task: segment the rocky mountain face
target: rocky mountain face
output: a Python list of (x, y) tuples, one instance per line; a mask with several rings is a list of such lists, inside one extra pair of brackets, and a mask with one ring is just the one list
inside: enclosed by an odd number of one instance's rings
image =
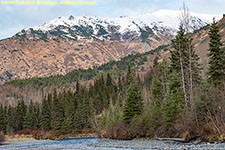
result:
[[(33, 77), (43, 77), (60, 74), (65, 74), (75, 69), (85, 69), (103, 64), (108, 62), (111, 60), (118, 60), (121, 58), (133, 53), (141, 53), (149, 51), (158, 47), (158, 46), (168, 44), (175, 35), (179, 25), (179, 11), (170, 11), (162, 10), (160, 11), (142, 16), (134, 17), (121, 16), (120, 18), (81, 17), (60, 17), (44, 24), (41, 26), (25, 29), (19, 32), (12, 37), (0, 41), (0, 83), (15, 79), (19, 79)], [(191, 17), (191, 28), (194, 30), (199, 29), (210, 22), (209, 16), (203, 15), (191, 14), (196, 16)]]

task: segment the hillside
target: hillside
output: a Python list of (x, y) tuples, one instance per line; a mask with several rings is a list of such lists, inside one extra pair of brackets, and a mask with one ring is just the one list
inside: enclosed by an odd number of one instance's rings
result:
[[(158, 57), (159, 61), (169, 56), (169, 49), (170, 49), (169, 45), (163, 45), (151, 51), (143, 53), (132, 54), (127, 56), (123, 58), (118, 61), (113, 60), (98, 67), (91, 68), (87, 69), (81, 69), (72, 71), (64, 75), (60, 75), (47, 77), (36, 77), (28, 79), (20, 80), (14, 80), (5, 84), (7, 85), (2, 86), (0, 90), (0, 96), (2, 101), (8, 103), (13, 103), (17, 100), (23, 97), (23, 99), (33, 99), (34, 101), (40, 99), (42, 96), (41, 91), (44, 91), (38, 89), (44, 89), (47, 87), (53, 87), (58, 86), (65, 87), (63, 86), (71, 87), (78, 78), (81, 80), (85, 81), (84, 84), (88, 84), (88, 80), (94, 79), (102, 74), (106, 74), (108, 73), (112, 74), (116, 77), (124, 73), (124, 72), (129, 64), (133, 70), (139, 72), (139, 75), (145, 75), (151, 68), (155, 57)], [(193, 34), (193, 40), (195, 47), (196, 51), (200, 57), (200, 61), (204, 68), (203, 73), (205, 73), (207, 68), (206, 62), (208, 61), (207, 51), (208, 47), (208, 36), (209, 26), (204, 26), (202, 29), (196, 30)], [(220, 33), (222, 37), (222, 41), (225, 41), (225, 17), (218, 22), (220, 29)], [(25, 87), (25, 91), (30, 90), (29, 94), (23, 92)]]
[[(149, 52), (161, 45), (167, 45), (174, 36), (178, 27), (179, 11), (170, 11), (163, 10), (137, 17), (130, 17), (122, 16), (118, 18), (80, 17), (60, 17), (44, 24), (36, 27), (24, 29), (10, 38), (1, 40), (0, 43), (0, 83), (16, 79), (22, 79), (36, 77), (46, 77), (56, 75), (64, 75), (76, 69), (86, 69), (101, 65), (113, 60), (117, 61), (130, 54)], [(192, 21), (192, 29), (198, 29), (206, 25), (210, 22), (209, 17), (205, 17), (197, 14), (193, 14)]]
[(0, 88), (0, 95), (1, 103), (8, 105), (15, 105), (19, 99), (23, 99), (27, 104), (31, 99), (35, 102), (39, 102), (42, 97), (51, 91), (55, 88), (63, 89), (65, 87), (74, 89), (75, 85), (75, 81), (78, 79), (82, 80), (81, 83), (86, 87), (92, 83), (93, 83), (93, 79), (98, 79), (101, 75), (106, 76), (107, 73), (112, 74), (116, 78), (119, 76), (124, 75), (127, 69), (127, 66), (130, 65), (133, 71), (137, 71), (141, 78), (144, 78), (146, 73), (152, 68), (153, 61), (157, 55), (159, 61), (168, 56), (169, 52), (168, 45), (163, 45), (151, 51), (140, 54), (140, 53), (136, 54), (132, 54), (125, 57), (118, 61), (111, 61), (98, 67), (86, 69), (81, 69), (72, 71), (64, 75), (60, 75), (47, 77), (37, 77), (26, 79), (14, 80), (7, 82), (2, 86)]
[[(200, 62), (203, 66), (203, 73), (204, 75), (207, 71), (208, 66), (207, 65), (209, 61), (208, 53), (209, 45), (209, 34), (208, 36), (209, 29), (209, 25), (208, 25), (198, 30), (197, 29), (194, 33), (193, 38), (193, 43), (195, 47), (195, 49), (197, 53), (200, 57)], [(223, 44), (225, 41), (225, 15), (218, 23), (220, 29), (220, 33)]]

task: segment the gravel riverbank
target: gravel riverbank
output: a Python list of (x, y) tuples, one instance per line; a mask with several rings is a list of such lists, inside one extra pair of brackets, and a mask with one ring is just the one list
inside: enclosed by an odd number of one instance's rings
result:
[(177, 142), (166, 140), (167, 141), (155, 140), (136, 140), (125, 141), (117, 140), (103, 139), (99, 139), (98, 142), (88, 145), (97, 148), (102, 148), (104, 147), (105, 149), (110, 148), (115, 148), (124, 149), (131, 150), (129, 149), (136, 150), (153, 150), (151, 149), (158, 150), (166, 150), (170, 149), (179, 150), (191, 150), (189, 149), (198, 150), (213, 150), (211, 149), (220, 150), (220, 149), (223, 150), (225, 149), (225, 143), (216, 143), (218, 144), (212, 143), (203, 143), (199, 144), (185, 143)]
[(43, 140), (29, 141), (11, 142), (0, 146), (0, 150), (2, 149), (7, 150), (224, 150), (225, 148), (225, 143), (204, 143), (198, 144), (184, 143), (167, 140), (166, 141), (158, 140), (146, 140), (138, 139), (126, 141), (116, 140), (105, 139), (91, 138), (77, 138), (73, 139), (51, 140)]

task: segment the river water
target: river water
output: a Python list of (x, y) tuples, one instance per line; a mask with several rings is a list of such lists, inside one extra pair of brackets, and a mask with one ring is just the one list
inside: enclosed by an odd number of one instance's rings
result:
[(208, 143), (194, 144), (182, 143), (171, 141), (146, 140), (132, 140), (128, 141), (112, 140), (108, 139), (88, 138), (75, 138), (75, 139), (53, 140), (47, 140), (27, 141), (19, 142), (7, 143), (4, 145), (0, 145), (0, 150), (4, 149), (5, 150), (192, 150), (190, 149), (197, 150), (225, 150), (225, 143)]

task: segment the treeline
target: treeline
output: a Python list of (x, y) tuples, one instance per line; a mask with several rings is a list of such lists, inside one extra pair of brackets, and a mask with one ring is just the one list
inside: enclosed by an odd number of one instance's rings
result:
[[(16, 107), (6, 106), (0, 105), (0, 131), (4, 131), (6, 133), (15, 133), (18, 131), (30, 129), (39, 129), (47, 131), (59, 132), (64, 134), (69, 133), (78, 133), (89, 132), (95, 132), (97, 128), (96, 115), (99, 115), (103, 110), (107, 108), (110, 102), (116, 100), (120, 90), (119, 90), (117, 85), (109, 74), (105, 78), (102, 76), (98, 79), (96, 79), (94, 84), (89, 88), (82, 87), (79, 83), (79, 80), (77, 80), (76, 85), (76, 90), (74, 91), (68, 90), (58, 91), (55, 89), (53, 93), (50, 93), (44, 97), (41, 104), (37, 103), (30, 102), (29, 104), (25, 104), (23, 100), (18, 103)], [(122, 82), (120, 79), (120, 85)], [(122, 87), (119, 88), (122, 89)]]
[[(222, 43), (219, 33), (219, 28), (215, 22), (211, 25), (209, 34), (210, 40), (209, 47), (209, 67), (206, 79), (202, 78), (201, 71), (201, 64), (199, 64), (199, 56), (195, 53), (190, 32), (188, 30), (189, 25), (183, 22), (180, 27), (175, 39), (171, 41), (170, 60), (164, 60), (160, 63), (155, 59), (151, 70), (142, 81), (129, 65), (126, 74), (119, 77), (113, 77), (109, 74), (98, 77), (90, 87), (81, 87), (78, 79), (76, 82), (76, 90), (72, 91), (68, 89), (60, 91), (59, 89), (47, 95), (43, 99), (41, 104), (33, 104), (32, 101), (26, 106), (22, 100), (16, 107), (6, 106), (0, 106), (0, 129), (6, 133), (15, 132), (27, 129), (38, 129), (50, 131), (63, 134), (74, 133), (83, 133), (94, 132), (98, 133), (103, 137), (122, 139), (128, 139), (144, 137), (179, 137), (183, 134), (186, 141), (202, 137), (205, 140), (225, 140), (225, 103), (224, 99), (225, 87), (225, 49)], [(147, 95), (148, 99), (143, 97)]]

